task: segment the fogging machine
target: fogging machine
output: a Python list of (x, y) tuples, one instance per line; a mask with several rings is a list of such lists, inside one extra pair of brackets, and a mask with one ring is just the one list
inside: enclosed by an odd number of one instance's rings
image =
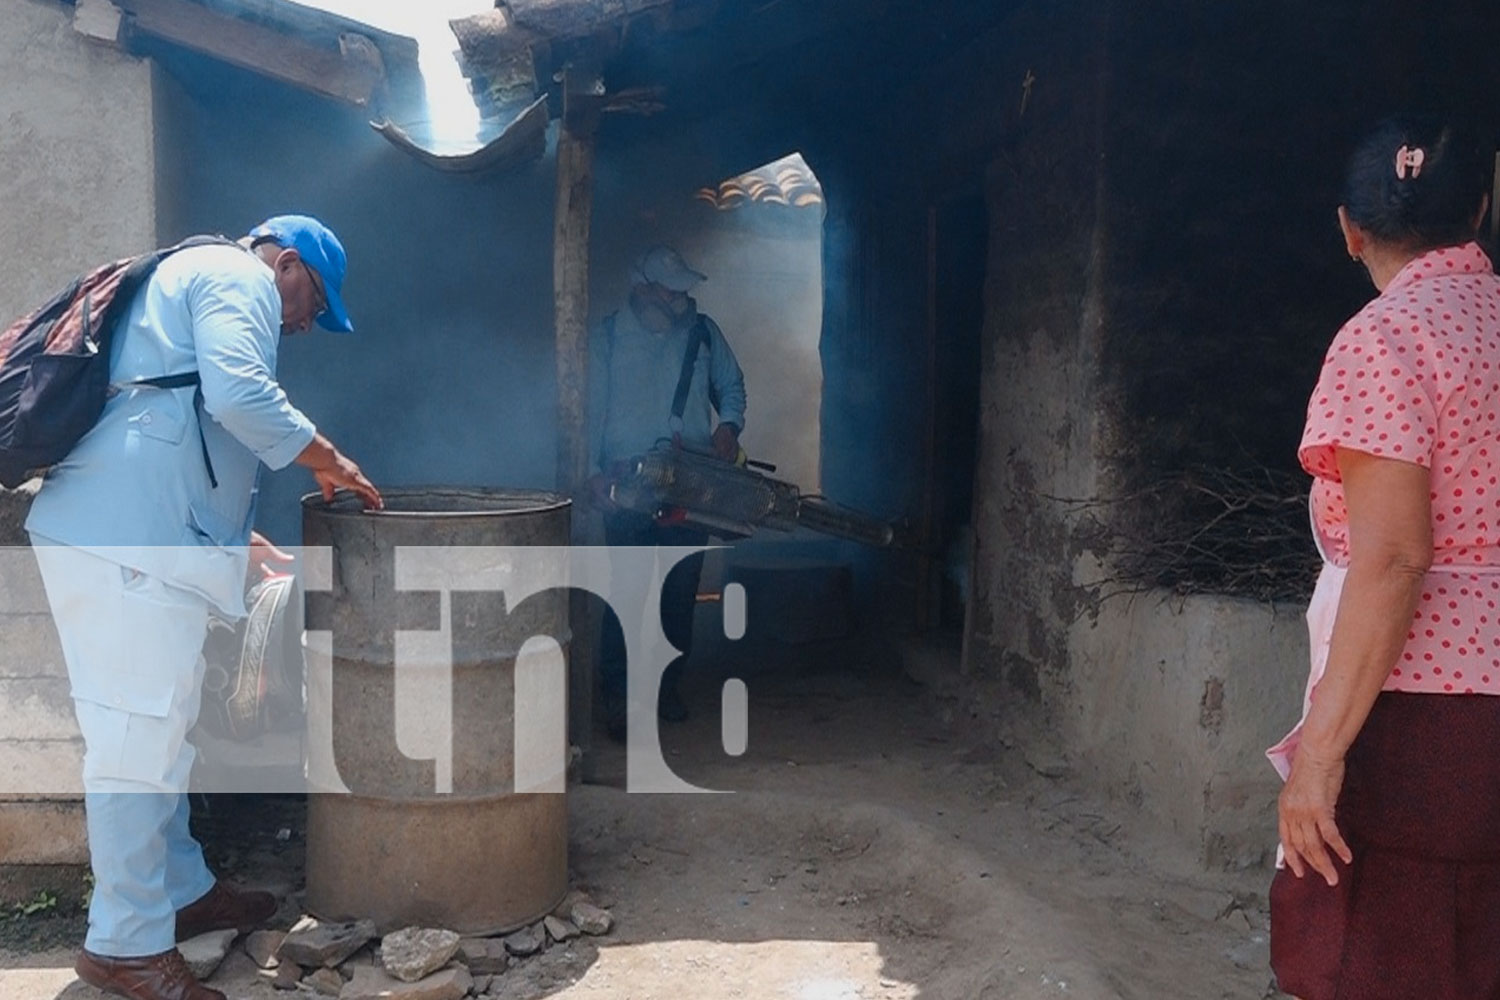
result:
[(700, 527), (716, 535), (745, 537), (762, 527), (787, 532), (800, 528), (877, 547), (894, 545), (897, 533), (893, 524), (814, 495), (804, 496), (795, 484), (774, 478), (760, 470), (773, 471), (775, 467), (760, 462), (731, 463), (693, 449), (665, 443), (626, 462), (624, 470), (613, 479), (608, 496), (618, 507), (650, 515), (665, 523), (680, 523)]

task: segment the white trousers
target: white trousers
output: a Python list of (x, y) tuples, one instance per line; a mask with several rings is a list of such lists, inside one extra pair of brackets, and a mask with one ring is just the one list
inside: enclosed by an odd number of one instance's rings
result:
[(174, 946), (176, 910), (203, 896), (215, 882), (188, 830), (187, 788), (195, 752), (186, 738), (199, 713), (204, 666), (201, 654), (209, 608), (202, 598), (107, 560), (33, 535), (33, 543), (69, 673), (76, 715), (85, 743), (83, 782), (90, 856), (95, 880), (85, 946), (95, 953), (119, 958), (156, 954)]

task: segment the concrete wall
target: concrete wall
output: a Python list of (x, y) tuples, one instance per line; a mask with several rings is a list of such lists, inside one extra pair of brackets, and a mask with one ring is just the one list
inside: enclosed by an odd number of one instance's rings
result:
[[(0, 274), (0, 323), (37, 306), (78, 273), (102, 261), (135, 253), (156, 241), (153, 84), (151, 64), (85, 40), (71, 28), (72, 7), (42, 0), (0, 0), (0, 124), (0, 244), (7, 252)], [(0, 700), (0, 904), (78, 883), (87, 854), (78, 789), (81, 751), (61, 655), (34, 563), (21, 530), (30, 493), (0, 491)], [(65, 792), (61, 797), (39, 798), (31, 793), (41, 788)]]
[(1067, 633), (1072, 686), (1065, 697), (1051, 699), (1072, 757), (1095, 782), (1125, 801), (1145, 808), (1206, 866), (1244, 867), (1268, 862), (1275, 845), (1275, 802), (1280, 783), (1264, 756), (1264, 749), (1281, 738), (1298, 716), (1308, 653), (1303, 608), (1212, 596), (1180, 598), (1159, 590), (1107, 600), (1095, 618), (1078, 621)]
[(71, 29), (71, 8), (49, 0), (0, 0), (0, 120), (5, 134), (0, 146), (0, 242), (13, 256), (0, 271), (0, 323), (39, 304), (81, 271), (104, 260), (135, 253), (155, 240), (151, 65), (112, 49), (90, 43)]
[[(975, 99), (937, 111), (935, 141), (916, 168), (935, 200), (975, 162), (982, 164), (991, 228), (988, 254), (979, 454), (974, 501), (976, 544), (969, 666), (979, 678), (1002, 680), (1011, 708), (1045, 719), (1073, 766), (1091, 781), (1156, 818), (1201, 862), (1215, 866), (1259, 863), (1274, 844), (1275, 775), (1260, 753), (1294, 722), (1307, 660), (1300, 609), (1226, 598), (1178, 598), (1119, 578), (1108, 556), (1117, 541), (1110, 519), (1127, 487), (1132, 448), (1142, 437), (1138, 399), (1150, 397), (1153, 370), (1118, 349), (1138, 339), (1167, 361), (1192, 349), (1162, 336), (1165, 318), (1191, 326), (1172, 311), (1182, 287), (1173, 259), (1199, 259), (1209, 252), (1186, 219), (1167, 240), (1150, 220), (1182, 190), (1176, 183), (1146, 183), (1163, 172), (1211, 185), (1201, 158), (1179, 162), (1194, 133), (1169, 125), (1188, 102), (1158, 79), (1148, 103), (1142, 77), (1173, 76), (1174, 68), (1204, 58), (1182, 36), (1172, 36), (1172, 54), (1148, 45), (1144, 24), (1162, 12), (1131, 14), (1118, 5), (1034, 4), (1022, 7), (1002, 32), (956, 51), (927, 83), (930, 90), (962, 80)], [(1219, 401), (1240, 416), (1235, 398), (1221, 391)], [(1249, 408), (1261, 382), (1243, 388)], [(1243, 350), (1233, 330), (1215, 333)], [(1154, 405), (1170, 412), (1174, 398), (1157, 398)]]
[(1364, 6), (1153, 2), (1024, 4), (1000, 33), (955, 51), (926, 81), (929, 92), (966, 86), (973, 99), (938, 111), (934, 140), (917, 169), (937, 189), (969, 160), (984, 161), (991, 220), (980, 457), (975, 493), (977, 546), (971, 666), (983, 678), (1004, 680), (1012, 704), (1049, 722), (1075, 765), (1179, 834), (1184, 846), (1210, 865), (1255, 863), (1273, 846), (1276, 777), (1259, 753), (1294, 723), (1306, 669), (1306, 641), (1298, 607), (1209, 597), (1180, 598), (1123, 577), (1110, 555), (1131, 525), (1167, 523), (1168, 512), (1133, 499), (1143, 487), (1191, 467), (1275, 469), (1296, 476), (1295, 444), (1320, 356), (1337, 325), (1373, 293), (1357, 269), (1349, 268), (1333, 226), (1345, 148), (1377, 117), (1401, 106), (1429, 106), (1432, 95), (1494, 127), (1500, 120), (1494, 65), (1482, 52), (1496, 15), (1476, 4), (1459, 4), (1434, 17), (1395, 2)]

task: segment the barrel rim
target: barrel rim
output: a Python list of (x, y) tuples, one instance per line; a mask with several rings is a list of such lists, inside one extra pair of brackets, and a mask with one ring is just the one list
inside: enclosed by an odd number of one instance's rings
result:
[(325, 500), (320, 492), (310, 492), (299, 498), (303, 511), (331, 518), (367, 517), (440, 519), (506, 517), (543, 514), (571, 507), (571, 497), (552, 491), (524, 488), (469, 486), (424, 486), (418, 485), (381, 489), (386, 500), (423, 496), (460, 496), (478, 499), (503, 498), (525, 502), (532, 501), (528, 505), (494, 510), (403, 510), (393, 509), (367, 510), (351, 491), (338, 491), (332, 501)]

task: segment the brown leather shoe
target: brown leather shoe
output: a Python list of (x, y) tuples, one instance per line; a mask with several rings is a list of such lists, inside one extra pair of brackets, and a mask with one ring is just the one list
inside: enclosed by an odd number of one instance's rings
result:
[(136, 958), (115, 958), (97, 955), (84, 949), (75, 963), (75, 970), (81, 980), (105, 992), (140, 1000), (227, 1000), (223, 993), (203, 985), (195, 978), (180, 953), (174, 949), (155, 955)]
[(238, 889), (221, 880), (200, 899), (176, 912), (175, 936), (177, 941), (184, 941), (208, 932), (232, 928), (243, 933), (263, 925), (277, 910), (277, 899), (269, 892)]

